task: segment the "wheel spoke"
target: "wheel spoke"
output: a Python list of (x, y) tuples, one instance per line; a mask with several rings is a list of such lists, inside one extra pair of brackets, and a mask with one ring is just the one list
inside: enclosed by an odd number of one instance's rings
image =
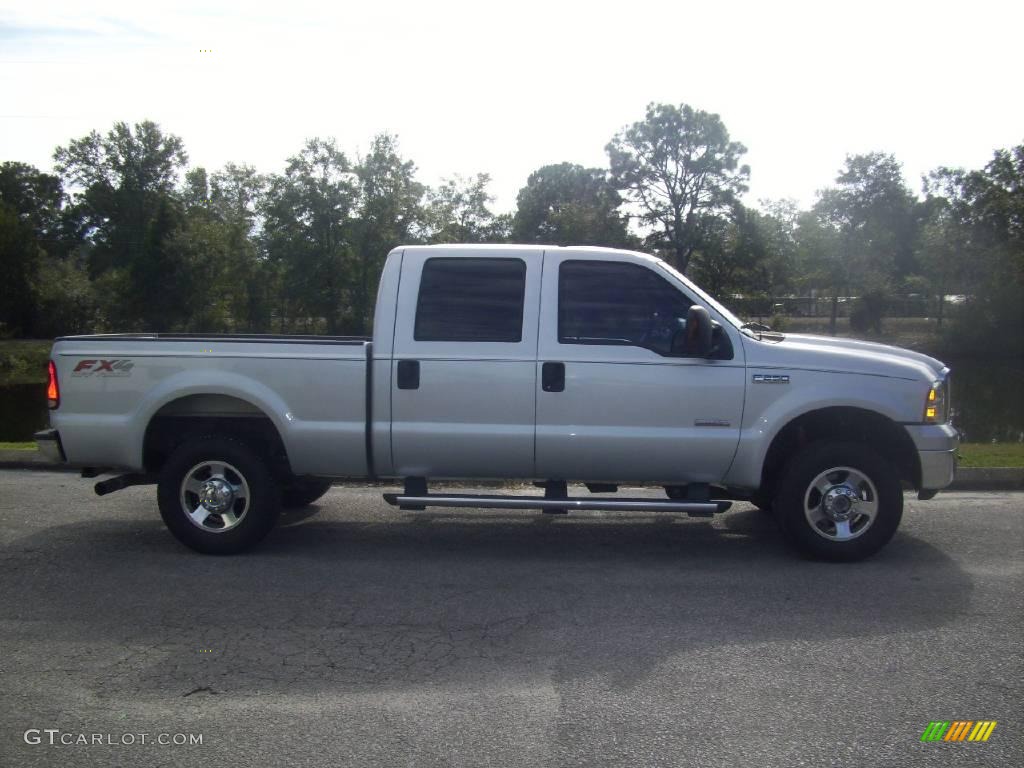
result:
[(813, 486), (823, 497), (834, 484), (829, 479), (828, 474), (822, 474), (815, 482)]
[(200, 504), (189, 514), (191, 518), (197, 525), (204, 526), (205, 522), (211, 513), (206, 508)]
[(224, 464), (220, 462), (211, 462), (207, 465), (209, 470), (211, 478), (218, 478), (225, 479), (225, 475), (226, 469)]
[(192, 493), (198, 496), (201, 492), (203, 481), (198, 480), (193, 474), (189, 476), (184, 485), (184, 490)]
[(248, 498), (247, 493), (247, 486), (240, 484), (230, 484), (235, 500), (245, 500)]
[(877, 502), (873, 500), (859, 500), (854, 506), (854, 512), (863, 515), (869, 519), (867, 520), (872, 520), (875, 518), (877, 511)]
[(233, 526), (238, 522), (238, 518), (231, 509), (222, 513), (221, 516), (225, 528)]
[(835, 521), (835, 538), (839, 540), (845, 540), (851, 538), (853, 534), (852, 534), (849, 520)]
[(822, 521), (828, 519), (822, 508), (821, 504), (806, 510), (806, 516), (811, 523), (816, 526)]

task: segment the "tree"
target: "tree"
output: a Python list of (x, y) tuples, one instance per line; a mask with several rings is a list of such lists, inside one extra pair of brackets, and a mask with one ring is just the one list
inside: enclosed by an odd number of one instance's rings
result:
[(795, 256), (795, 242), (793, 238), (793, 219), (796, 208), (791, 204), (777, 204), (773, 209), (780, 214), (763, 213), (748, 208), (737, 202), (727, 216), (706, 215), (708, 219), (703, 225), (705, 232), (701, 247), (694, 255), (692, 265), (698, 281), (710, 293), (721, 296), (731, 293), (741, 292), (770, 299), (778, 294), (789, 283)]
[(294, 324), (300, 320), (304, 330), (312, 330), (317, 318), (323, 318), (328, 333), (338, 334), (345, 320), (346, 292), (352, 278), (346, 268), (352, 254), (352, 214), (358, 198), (358, 179), (346, 156), (337, 147), (333, 139), (314, 138), (307, 141), (303, 149), (290, 158), (284, 174), (272, 176), (261, 213), (264, 218), (262, 241), (270, 264), (275, 270), (281, 283), (279, 298), (279, 316), (282, 326), (290, 315)]
[(157, 124), (147, 120), (132, 127), (120, 121), (103, 137), (96, 131), (55, 150), (56, 168), (65, 181), (84, 190), (76, 195), (74, 210), (79, 218), (89, 246), (89, 267), (92, 278), (105, 277), (111, 322), (125, 328), (142, 327), (151, 330), (167, 330), (186, 320), (190, 311), (184, 299), (191, 286), (185, 265), (174, 262), (175, 254), (165, 243), (182, 223), (184, 212), (176, 187), (188, 159), (180, 137), (163, 133)]
[(358, 181), (355, 217), (353, 222), (354, 246), (352, 257), (352, 332), (359, 334), (369, 333), (372, 322), (373, 302), (385, 258), (393, 248), (411, 239), (413, 231), (420, 227), (423, 215), (421, 204), (426, 188), (415, 179), (416, 164), (401, 157), (397, 137), (389, 134), (380, 134), (373, 139), (369, 153), (361, 159), (354, 170)]
[(683, 104), (679, 106), (652, 103), (647, 108), (646, 117), (615, 136), (606, 148), (609, 155), (613, 186), (626, 192), (638, 209), (641, 222), (651, 229), (647, 244), (664, 253), (680, 271), (685, 272), (695, 251), (699, 248), (712, 220), (707, 215), (728, 211), (745, 190), (750, 168), (738, 162), (747, 149), (740, 143), (732, 141), (720, 117)]
[(851, 245), (860, 261), (860, 267), (878, 274), (900, 277), (913, 271), (915, 267), (913, 256), (918, 224), (917, 200), (904, 181), (901, 165), (892, 154), (874, 153), (847, 156), (845, 165), (836, 178), (837, 188), (822, 192), (815, 208), (850, 239)]
[(804, 289), (826, 288), (831, 300), (830, 334), (835, 335), (837, 329), (838, 299), (848, 286), (848, 275), (847, 244), (841, 234), (819, 211), (813, 209), (800, 213), (797, 217), (795, 234), (797, 246), (796, 259), (800, 276), (798, 283)]
[(6, 162), (0, 165), (0, 325), (5, 333), (28, 334), (32, 332), (37, 318), (37, 305), (34, 287), (41, 264), (45, 256), (42, 241), (57, 236), (63, 195), (59, 179), (22, 163)]
[(949, 201), (942, 197), (929, 197), (926, 206), (928, 212), (920, 233), (915, 259), (922, 269), (922, 277), (936, 299), (938, 328), (942, 329), (945, 313), (945, 297), (961, 276), (965, 251), (964, 244), (961, 240), (962, 231), (955, 221)]
[(236, 328), (249, 332), (266, 331), (270, 329), (273, 295), (277, 289), (273, 272), (257, 246), (256, 239), (259, 210), (268, 188), (268, 179), (251, 166), (229, 163), (210, 177), (210, 199), (212, 207), (223, 227), (226, 240), (228, 262), (232, 273), (231, 314)]
[(474, 243), (503, 242), (507, 237), (509, 222), (495, 215), (488, 207), (495, 199), (486, 191), (491, 179), (488, 173), (480, 173), (473, 177), (456, 176), (446, 180), (438, 187), (430, 190), (427, 195), (427, 206), (425, 218), (427, 239), (432, 243)]
[(29, 225), (20, 219), (16, 211), (4, 201), (0, 200), (0, 330), (4, 334), (25, 335), (31, 333), (36, 320), (36, 304), (32, 289), (44, 255)]
[[(914, 268), (913, 258), (918, 229), (917, 201), (904, 182), (900, 165), (893, 155), (875, 152), (862, 155), (849, 155), (836, 178), (836, 186), (819, 192), (817, 201), (807, 216), (802, 218), (800, 227), (805, 243), (816, 243), (820, 248), (812, 257), (811, 272), (828, 287), (832, 300), (830, 331), (835, 335), (840, 294), (856, 293), (873, 296), (873, 306), (884, 306), (884, 295), (889, 292), (894, 281), (910, 273)], [(877, 318), (871, 323), (879, 328)]]
[(517, 196), (517, 208), (513, 221), (513, 237), (515, 241), (529, 243), (548, 243), (556, 245), (599, 245), (615, 247), (634, 247), (637, 240), (628, 233), (628, 219), (618, 211), (623, 201), (617, 190), (608, 181), (606, 171), (568, 163), (543, 166), (532, 173)]
[(968, 296), (967, 306), (954, 317), (953, 338), (956, 345), (968, 352), (990, 347), (993, 339), (998, 336), (1002, 354), (1024, 355), (1024, 340), (1018, 329), (1024, 327), (1024, 143), (1010, 149), (998, 150), (984, 169), (971, 171), (960, 169), (941, 168), (930, 174), (926, 184), (929, 200), (942, 216), (932, 218), (929, 224), (945, 226), (957, 248), (960, 263), (956, 271), (963, 292)]
[(0, 328), (3, 332), (21, 335), (46, 336), (83, 330), (91, 319), (93, 304), (88, 280), (82, 273), (78, 251), (81, 241), (74, 219), (67, 212), (65, 195), (59, 178), (22, 163), (6, 162), (0, 165)]

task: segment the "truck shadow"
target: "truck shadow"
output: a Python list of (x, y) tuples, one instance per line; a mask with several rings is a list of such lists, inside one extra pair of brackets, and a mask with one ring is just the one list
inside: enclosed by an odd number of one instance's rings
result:
[(203, 557), (184, 549), (153, 519), (87, 521), (46, 529), (0, 548), (9, 586), (2, 604), (51, 639), (80, 650), (64, 659), (61, 670), (89, 690), (174, 697), (204, 686), (216, 692), (352, 690), (398, 690), (420, 685), (461, 685), (501, 676), (597, 677), (617, 689), (638, 685), (671, 659), (725, 646), (747, 646), (755, 655), (780, 642), (864, 638), (930, 629), (953, 621), (968, 609), (973, 586), (969, 577), (943, 550), (902, 531), (876, 558), (858, 564), (840, 565), (801, 561), (785, 549), (769, 516), (742, 508), (710, 521), (674, 518), (541, 517), (523, 514), (396, 514), (376, 520), (318, 517), (312, 509), (289, 515), (261, 548), (240, 557)]

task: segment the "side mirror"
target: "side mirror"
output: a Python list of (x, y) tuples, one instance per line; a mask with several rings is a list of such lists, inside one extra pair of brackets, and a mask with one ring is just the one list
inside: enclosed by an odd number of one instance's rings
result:
[(713, 347), (712, 337), (713, 333), (712, 321), (708, 312), (703, 306), (693, 305), (688, 309), (685, 327), (678, 330), (672, 340), (672, 352), (676, 354), (705, 358), (711, 354)]

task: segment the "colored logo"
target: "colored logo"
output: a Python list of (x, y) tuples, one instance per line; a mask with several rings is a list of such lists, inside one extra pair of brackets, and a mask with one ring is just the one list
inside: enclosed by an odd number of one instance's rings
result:
[(91, 360), (87, 359), (80, 361), (72, 371), (72, 376), (89, 376), (93, 375), (108, 376), (129, 376), (135, 363), (129, 359), (99, 360)]
[(974, 741), (988, 741), (998, 721), (934, 721), (929, 723), (919, 739), (924, 742), (946, 741), (951, 742)]

